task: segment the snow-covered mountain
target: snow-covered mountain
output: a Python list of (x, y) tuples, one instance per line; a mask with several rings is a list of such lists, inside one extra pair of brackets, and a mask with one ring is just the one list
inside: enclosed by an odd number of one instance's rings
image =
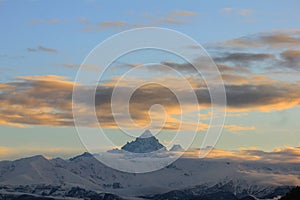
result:
[[(272, 164), (268, 163), (251, 161), (247, 162), (240, 162), (231, 160), (211, 159), (180, 158), (175, 162), (160, 170), (149, 173), (141, 173), (141, 174), (121, 172), (106, 166), (100, 162), (91, 153), (86, 153), (66, 160), (58, 158), (48, 160), (42, 156), (35, 156), (12, 161), (0, 161), (0, 199), (12, 199), (16, 196), (21, 195), (35, 195), (59, 198), (107, 199), (129, 198), (156, 199), (192, 199), (196, 198), (205, 199), (254, 199), (250, 195), (261, 198), (273, 198), (285, 194), (293, 186), (300, 185), (300, 169), (298, 163), (282, 163)], [(174, 146), (169, 153), (165, 148), (150, 132), (146, 131), (145, 133), (134, 141), (123, 146), (121, 150), (112, 150), (119, 152), (128, 151), (136, 153), (143, 152), (150, 152), (162, 149), (171, 155), (173, 151), (181, 151), (181, 146)]]
[[(174, 163), (161, 170), (155, 172), (143, 174), (133, 174), (117, 171), (105, 166), (89, 154), (86, 153), (73, 159), (65, 160), (58, 158), (49, 160), (41, 156), (37, 156), (21, 159), (14, 161), (0, 161), (0, 168), (0, 193), (6, 191), (3, 187), (9, 187), (11, 191), (17, 188), (23, 188), (22, 191), (37, 194), (61, 195), (67, 193), (73, 188), (80, 188), (87, 191), (92, 191), (98, 193), (113, 193), (123, 197), (143, 196), (143, 198), (154, 198), (155, 194), (157, 199), (163, 199), (164, 195), (173, 196), (177, 194), (171, 191), (181, 191), (181, 195), (185, 194), (187, 197), (192, 194), (203, 195), (210, 191), (209, 193), (228, 192), (239, 198), (242, 198), (249, 195), (254, 195), (260, 198), (280, 194), (287, 191), (286, 186), (292, 186), (299, 185), (300, 168), (298, 164), (275, 164), (252, 162), (241, 162), (222, 160), (181, 158)], [(51, 189), (59, 187), (58, 193), (50, 193)], [(281, 188), (282, 192), (278, 192)]]

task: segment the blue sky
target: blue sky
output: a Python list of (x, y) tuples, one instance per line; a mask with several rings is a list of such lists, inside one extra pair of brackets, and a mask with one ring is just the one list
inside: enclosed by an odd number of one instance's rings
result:
[[(216, 147), (227, 150), (234, 150), (253, 147), (267, 151), (288, 146), (296, 147), (300, 145), (300, 134), (296, 132), (300, 127), (296, 117), (300, 115), (298, 94), (295, 90), (299, 84), (299, 33), (300, 5), (299, 1), (196, 1), (191, 2), (173, 1), (91, 1), (0, 1), (0, 23), (1, 27), (0, 48), (0, 75), (2, 110), (0, 114), (0, 159), (8, 159), (33, 154), (45, 154), (49, 156), (70, 156), (85, 150), (79, 139), (73, 126), (62, 124), (49, 124), (31, 120), (32, 106), (37, 110), (41, 109), (42, 104), (34, 104), (43, 100), (26, 100), (18, 105), (17, 100), (28, 92), (28, 87), (37, 93), (42, 89), (36, 87), (41, 83), (41, 79), (60, 84), (68, 91), (67, 85), (74, 81), (78, 67), (88, 53), (99, 43), (116, 33), (136, 27), (151, 26), (170, 28), (188, 35), (204, 46), (207, 50), (220, 64), (227, 65), (235, 69), (248, 69), (247, 74), (237, 73), (234, 78), (238, 81), (233, 84), (233, 79), (225, 80), (229, 88), (241, 87), (246, 84), (253, 86), (268, 85), (262, 89), (262, 94), (268, 94), (272, 99), (262, 99), (255, 103), (247, 102), (243, 105), (233, 100), (226, 122), (226, 127)], [(147, 62), (147, 58), (125, 56), (121, 63), (134, 64)], [(120, 146), (124, 140), (114, 128), (108, 128), (108, 131)], [(243, 38), (249, 46), (237, 47), (237, 38)], [(21, 117), (25, 119), (14, 119), (11, 113), (17, 108)], [(193, 146), (195, 148), (199, 147), (203, 135), (200, 133)], [(254, 57), (243, 55), (246, 53), (262, 58), (254, 62), (245, 59)], [(161, 62), (178, 62), (171, 57), (165, 57)], [(293, 94), (284, 98), (276, 90), (286, 94)], [(16, 87), (14, 91), (8, 90), (12, 85)], [(64, 112), (69, 112), (68, 108), (61, 108)], [(51, 99), (51, 96), (43, 96), (44, 99)], [(123, 72), (121, 64), (118, 72)], [(236, 55), (230, 57), (229, 52)], [(151, 55), (154, 57), (160, 53)], [(173, 131), (164, 131), (168, 133)]]

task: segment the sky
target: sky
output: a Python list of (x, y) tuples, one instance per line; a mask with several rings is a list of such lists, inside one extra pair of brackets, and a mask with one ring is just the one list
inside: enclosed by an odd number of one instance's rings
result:
[[(238, 156), (251, 150), (254, 155), (257, 150), (270, 153), (283, 152), (292, 152), (297, 155), (300, 139), (298, 118), (300, 113), (299, 73), (300, 53), (299, 1), (294, 0), (284, 1), (197, 1), (183, 2), (178, 0), (166, 1), (67, 1), (2, 1), (0, 3), (0, 105), (0, 159), (14, 159), (29, 155), (42, 154), (49, 157), (69, 157), (86, 151), (74, 127), (72, 111), (72, 91), (79, 67), (91, 50), (106, 39), (117, 33), (134, 28), (151, 27), (160, 27), (175, 30), (187, 35), (195, 40), (205, 48), (220, 70), (225, 86), (227, 98), (227, 114), (222, 134), (216, 145), (219, 155), (233, 155), (227, 152), (238, 152)], [(106, 72), (104, 82), (99, 84), (96, 97), (96, 105), (99, 122), (116, 146), (122, 146), (130, 137), (122, 134), (112, 118), (108, 104), (109, 100), (100, 94), (110, 95), (118, 77), (134, 67), (153, 62), (163, 64), (177, 71), (188, 79), (199, 99), (200, 113), (190, 110), (188, 104), (186, 111), (191, 115), (200, 115), (201, 124), (197, 128), (198, 133), (191, 148), (199, 148), (209, 124), (209, 95), (203, 79), (196, 74), (188, 63), (178, 57), (160, 51), (144, 50), (122, 56), (113, 62), (110, 69)], [(133, 107), (131, 113), (136, 124), (143, 127), (149, 122), (148, 110), (153, 103), (161, 103), (164, 107), (167, 117), (159, 138), (163, 143), (167, 143), (173, 135), (179, 123), (179, 109), (171, 93), (164, 88), (149, 85), (137, 91), (137, 97), (132, 100)], [(176, 86), (178, 90), (184, 90), (177, 81), (179, 77), (149, 66), (147, 70), (148, 79), (168, 82)], [(121, 86), (126, 89), (143, 78), (142, 72), (136, 74)], [(188, 135), (196, 123), (191, 119), (182, 126)], [(153, 119), (159, 121), (161, 117), (161, 110), (153, 110)], [(99, 150), (106, 150), (113, 147), (106, 146), (99, 141)], [(93, 72), (97, 66), (87, 64), (85, 68)], [(193, 47), (185, 47), (188, 52), (194, 53)], [(86, 123), (87, 128), (95, 128), (93, 125)]]

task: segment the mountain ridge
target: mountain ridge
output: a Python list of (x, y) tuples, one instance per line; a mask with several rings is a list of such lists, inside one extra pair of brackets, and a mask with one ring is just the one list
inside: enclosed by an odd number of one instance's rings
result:
[(36, 156), (20, 159), (13, 161), (0, 161), (0, 186), (12, 186), (13, 188), (24, 187), (48, 187), (52, 188), (60, 186), (65, 191), (73, 187), (78, 187), (93, 191), (112, 193), (122, 196), (128, 196), (135, 197), (141, 194), (149, 199), (151, 197), (147, 195), (163, 194), (169, 191), (177, 190), (187, 193), (191, 192), (202, 195), (201, 190), (212, 192), (225, 191), (233, 194), (240, 198), (250, 195), (254, 195), (261, 197), (283, 194), (286, 190), (280, 190), (275, 194), (276, 187), (285, 186), (294, 186), (300, 183), (299, 179), (300, 171), (297, 163), (291, 164), (274, 164), (270, 167), (269, 163), (249, 162), (242, 163), (237, 161), (227, 160), (203, 159), (181, 158), (172, 164), (159, 171), (143, 174), (131, 174), (115, 170), (108, 167), (101, 163), (94, 157), (81, 155), (75, 159), (47, 159), (44, 157)]

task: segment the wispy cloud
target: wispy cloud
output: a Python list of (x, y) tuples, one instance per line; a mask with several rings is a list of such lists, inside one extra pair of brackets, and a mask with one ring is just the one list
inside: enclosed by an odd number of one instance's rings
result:
[(102, 22), (98, 24), (100, 25), (98, 26), (107, 28), (110, 27), (117, 27), (124, 26), (125, 24), (125, 22), (123, 21), (108, 21), (106, 22)]
[(240, 9), (229, 7), (224, 7), (226, 8), (222, 8), (221, 11), (222, 13), (233, 14), (234, 14), (244, 17), (252, 15), (255, 12), (251, 9)]
[(213, 148), (193, 150), (190, 151), (185, 153), (186, 158), (187, 157), (196, 157), (196, 159), (199, 155), (200, 151), (210, 151), (206, 158), (219, 159), (227, 159), (238, 160), (243, 162), (246, 161), (250, 161), (276, 163), (296, 163), (300, 162), (300, 148), (296, 147), (286, 147), (282, 148), (278, 148), (268, 152), (261, 150), (256, 149), (258, 148), (252, 148), (248, 149), (242, 148), (240, 150), (236, 151), (225, 150)]
[(163, 17), (165, 18), (161, 18), (160, 21), (164, 23), (175, 24), (180, 25), (185, 23), (181, 20), (175, 18), (169, 17)]
[(26, 49), (30, 52), (41, 52), (54, 53), (58, 53), (58, 50), (55, 49), (42, 46), (38, 46), (34, 48), (28, 48)]
[(236, 52), (234, 53), (226, 53), (222, 56), (218, 57), (214, 57), (214, 60), (219, 62), (237, 62), (246, 63), (259, 61), (263, 61), (267, 59), (271, 59), (276, 57), (275, 56), (274, 54), (266, 53), (248, 53), (240, 52)]
[(235, 8), (227, 7), (226, 8), (222, 8), (221, 11), (221, 12), (225, 12), (229, 13), (233, 11), (234, 9)]
[(4, 146), (0, 146), (0, 159), (11, 159), (18, 158), (26, 156), (41, 155), (51, 158), (54, 158), (58, 156), (62, 156), (68, 158), (71, 156), (82, 153), (84, 149), (73, 147), (75, 148), (67, 147), (48, 147), (34, 146), (36, 147), (29, 146), (13, 147), (15, 148)]
[(69, 69), (79, 69), (77, 68), (82, 67), (89, 70), (93, 70), (94, 71), (99, 69), (100, 67), (96, 65), (90, 64), (63, 64), (62, 66)]
[(29, 22), (32, 24), (55, 24), (60, 23), (63, 21), (59, 19), (34, 19)]
[(245, 126), (231, 125), (225, 125), (224, 128), (228, 129), (230, 131), (244, 131), (255, 130), (255, 127), (253, 126)]
[(237, 70), (245, 69), (250, 70), (259, 69), (266, 72), (275, 71), (279, 71), (287, 73), (291, 71), (300, 72), (300, 66), (300, 30), (293, 29), (291, 30), (286, 30), (276, 31), (254, 34), (217, 43), (208, 45), (208, 48), (213, 51), (213, 58), (220, 70), (234, 69)]
[[(199, 14), (197, 12), (186, 10), (177, 10), (169, 12), (163, 15), (157, 14), (157, 15), (146, 13), (143, 14), (138, 16), (139, 17), (139, 21), (135, 22), (130, 22), (121, 20), (111, 21), (104, 21), (97, 24), (91, 24), (87, 18), (80, 20), (81, 24), (83, 21), (86, 25), (82, 28), (83, 31), (88, 32), (94, 31), (115, 30), (113, 29), (122, 30), (132, 28), (151, 26), (155, 26), (172, 25), (176, 24), (177, 25), (182, 25), (186, 24), (194, 17)], [(135, 13), (129, 13), (132, 15)]]
[(99, 31), (110, 30), (116, 30), (114, 29), (120, 30), (132, 27), (134, 27), (134, 25), (130, 23), (128, 23), (124, 21), (105, 21), (97, 24), (89, 23), (85, 23), (85, 25), (82, 29), (82, 31), (87, 32)]
[(185, 10), (179, 10), (171, 12), (168, 14), (171, 16), (194, 16), (198, 14), (197, 12)]
[(246, 36), (239, 38), (234, 39), (223, 42), (218, 45), (220, 47), (244, 48), (254, 48), (265, 47), (274, 49), (278, 49), (295, 47), (300, 46), (300, 30), (287, 30), (285, 31), (276, 31), (251, 35)]

